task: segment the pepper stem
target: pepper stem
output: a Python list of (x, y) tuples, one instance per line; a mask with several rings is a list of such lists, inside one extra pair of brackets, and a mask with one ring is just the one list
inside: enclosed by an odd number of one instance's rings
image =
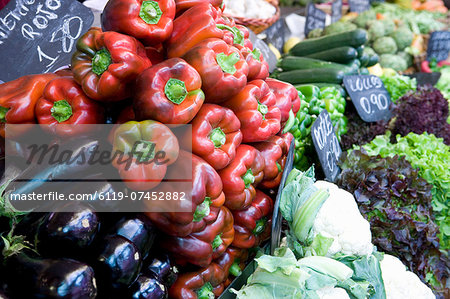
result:
[(234, 52), (227, 56), (226, 54), (222, 53), (217, 54), (216, 59), (216, 60), (218, 64), (221, 68), (223, 72), (228, 73), (232, 75), (237, 71), (235, 65), (240, 59), (239, 55), (238, 54)]
[(51, 111), (51, 114), (58, 122), (59, 123), (63, 122), (67, 120), (71, 117), (73, 113), (71, 105), (65, 100), (62, 100), (54, 102), (53, 106), (50, 111)]
[(267, 223), (267, 219), (264, 217), (256, 221), (256, 225), (252, 232), (254, 236), (255, 235), (256, 236), (260, 234), (264, 231), (266, 223)]
[(259, 60), (257, 61), (261, 61), (260, 57), (261, 55), (261, 53), (259, 49), (258, 48), (254, 48), (252, 52), (251, 53), (254, 59)]
[(226, 140), (226, 135), (220, 127), (216, 127), (218, 128), (213, 129), (209, 135), (210, 140), (212, 141), (215, 147), (215, 148), (219, 148), (225, 144)]
[(214, 299), (215, 297), (214, 293), (213, 292), (213, 288), (210, 282), (206, 282), (201, 288), (196, 291), (198, 299)]
[(242, 177), (243, 180), (245, 185), (245, 188), (247, 188), (252, 184), (254, 183), (255, 179), (254, 175), (253, 174), (251, 169), (248, 169), (244, 175)]
[(148, 24), (157, 24), (161, 18), (162, 14), (163, 14), (159, 6), (158, 2), (154, 1), (143, 1), (141, 7), (139, 14), (139, 16), (142, 20)]
[(223, 242), (222, 238), (221, 240), (221, 235), (223, 234), (219, 234), (218, 236), (217, 234), (212, 243), (212, 249), (214, 250), (218, 248)]
[(258, 102), (258, 108), (257, 108), (260, 113), (262, 114), (263, 118), (264, 119), (265, 119), (265, 115), (268, 113), (268, 109), (267, 105), (262, 104)]
[(168, 99), (175, 104), (179, 105), (183, 102), (186, 97), (188, 93), (186, 89), (185, 84), (183, 81), (177, 79), (171, 78), (167, 81), (167, 82), (164, 89), (165, 94)]
[(210, 206), (212, 202), (211, 198), (209, 197), (205, 197), (204, 201), (199, 205), (197, 206), (193, 216), (193, 222), (198, 222), (202, 220), (205, 216), (209, 215), (210, 211)]
[(108, 50), (104, 48), (96, 52), (92, 60), (92, 72), (99, 76), (104, 73), (112, 62), (111, 56)]
[(156, 144), (150, 141), (142, 140), (138, 140), (140, 141), (135, 142), (131, 154), (136, 157), (139, 162), (144, 162), (149, 161), (149, 160), (154, 158), (155, 152), (155, 148)]
[(6, 121), (6, 114), (9, 110), (11, 108), (8, 108), (0, 106), (0, 122), (5, 123)]
[(278, 172), (282, 172), (283, 170), (281, 165), (279, 164), (281, 163), (276, 162), (276, 167), (277, 165)]
[(244, 36), (240, 30), (236, 27), (232, 27), (222, 24), (217, 24), (216, 27), (222, 30), (227, 30), (233, 33), (234, 38), (233, 39), (233, 43), (235, 44), (244, 45)]
[(231, 275), (236, 277), (241, 275), (242, 273), (242, 271), (239, 265), (239, 262), (237, 261), (235, 261), (231, 266), (229, 270), (229, 274), (231, 274)]

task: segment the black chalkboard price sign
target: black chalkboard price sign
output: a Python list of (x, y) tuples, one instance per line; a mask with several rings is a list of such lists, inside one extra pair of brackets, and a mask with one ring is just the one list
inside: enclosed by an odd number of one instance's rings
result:
[(324, 28), (325, 26), (326, 16), (327, 14), (321, 10), (316, 7), (313, 3), (309, 3), (307, 7), (307, 12), (305, 26), (305, 33), (306, 35), (311, 31), (317, 28)]
[(340, 145), (335, 133), (329, 114), (326, 109), (323, 109), (311, 127), (311, 134), (314, 146), (326, 178), (329, 182), (334, 182), (341, 171), (337, 163), (342, 152)]
[(389, 120), (391, 117), (391, 101), (389, 93), (387, 92), (381, 79), (373, 75), (352, 75), (344, 77), (344, 86), (352, 101), (355, 106), (358, 113), (362, 120), (366, 122), (375, 122), (381, 120)]
[(450, 50), (450, 31), (436, 31), (431, 33), (427, 49), (427, 60), (429, 61), (434, 58), (438, 61), (444, 60), (448, 57)]
[(332, 23), (336, 22), (341, 19), (342, 15), (342, 0), (335, 0), (332, 4), (332, 10), (331, 21)]
[(349, 0), (350, 11), (360, 13), (370, 9), (370, 0)]
[(266, 36), (264, 40), (267, 44), (271, 44), (281, 52), (283, 51), (283, 47), (285, 42), (285, 38), (287, 27), (284, 18), (281, 18), (263, 32)]
[(89, 29), (93, 22), (94, 16), (90, 9), (75, 0), (22, 0), (20, 1), (10, 1), (0, 12), (0, 64), (2, 68), (0, 75), (0, 80), (6, 82), (28, 74), (32, 74), (52, 72), (63, 66), (70, 64), (71, 56), (75, 49), (76, 40)]

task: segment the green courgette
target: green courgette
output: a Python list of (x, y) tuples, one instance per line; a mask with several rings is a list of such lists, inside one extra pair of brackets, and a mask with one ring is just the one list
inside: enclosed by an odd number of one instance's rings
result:
[(339, 69), (343, 71), (347, 74), (351, 74), (357, 72), (357, 68), (353, 65), (349, 66), (341, 64), (326, 61), (305, 57), (288, 56), (283, 58), (278, 61), (277, 66), (285, 71), (297, 70), (304, 69), (317, 69), (321, 68), (328, 69)]
[(370, 58), (370, 57), (367, 53), (363, 53), (359, 58), (360, 64), (361, 62), (361, 67), (366, 67), (368, 65)]
[(358, 55), (356, 49), (352, 47), (344, 46), (345, 47), (341, 47), (327, 50), (307, 55), (305, 57), (323, 60), (331, 62), (340, 63), (345, 64), (350, 62), (354, 59), (356, 59)]
[(357, 47), (356, 50), (358, 54), (358, 58), (359, 58), (363, 55), (364, 49), (364, 45)]
[(292, 84), (320, 83), (334, 83), (341, 84), (343, 79), (345, 75), (344, 71), (336, 69), (306, 69), (304, 70), (297, 70), (282, 72), (277, 75), (277, 78), (282, 81), (288, 82)]
[(360, 75), (370, 75), (370, 73), (366, 67), (364, 67), (360, 68), (360, 72), (359, 70)]
[(290, 50), (290, 54), (296, 56), (304, 56), (318, 52), (320, 52), (326, 49), (331, 49), (345, 46), (354, 47), (358, 47), (364, 44), (367, 40), (367, 34), (365, 30), (359, 29), (328, 35), (321, 37), (312, 39), (308, 39), (298, 43)]
[(375, 55), (371, 55), (369, 59), (369, 61), (367, 65), (367, 67), (369, 67), (373, 66), (379, 62), (379, 57), (376, 53)]

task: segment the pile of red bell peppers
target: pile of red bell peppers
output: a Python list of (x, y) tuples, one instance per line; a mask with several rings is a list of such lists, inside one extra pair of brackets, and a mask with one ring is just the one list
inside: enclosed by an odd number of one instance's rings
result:
[[(147, 216), (162, 233), (159, 243), (183, 269), (168, 291), (171, 298), (211, 298), (219, 295), (244, 266), (249, 255), (248, 250), (258, 246), (270, 236), (273, 201), (267, 194), (278, 187), (293, 136), (289, 133), (283, 133), (283, 125), (300, 110), (300, 101), (297, 91), (292, 85), (272, 79), (266, 80), (269, 74), (267, 63), (258, 49), (253, 47), (248, 30), (223, 15), (224, 7), (221, 0), (109, 0), (102, 15), (102, 28), (92, 28), (77, 41), (77, 49), (72, 58), (71, 68), (52, 74), (31, 75), (0, 85), (0, 110), (1, 132), (4, 137), (4, 124), (38, 123), (47, 125), (48, 133), (75, 137), (83, 132), (75, 124), (98, 124), (105, 123), (111, 103), (131, 99), (131, 105), (121, 111), (115, 122), (119, 124), (112, 135), (114, 149), (131, 156), (129, 150), (136, 141), (152, 144), (167, 154), (167, 164), (157, 166), (136, 162), (152, 158), (151, 152), (132, 158), (134, 162), (128, 169), (116, 161), (112, 163), (129, 189), (144, 191), (151, 190), (183, 161), (192, 161), (192, 212), (173, 213), (163, 212), (147, 212)], [(192, 140), (178, 140), (165, 124), (192, 124)], [(185, 142), (192, 142), (192, 155), (183, 150)]]

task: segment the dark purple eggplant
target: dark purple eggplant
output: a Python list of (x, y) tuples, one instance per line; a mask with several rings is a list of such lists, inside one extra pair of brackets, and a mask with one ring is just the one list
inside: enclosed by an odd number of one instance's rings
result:
[(138, 249), (140, 253), (143, 261), (147, 257), (154, 242), (156, 235), (156, 230), (153, 225), (150, 221), (144, 214), (139, 214), (131, 218), (126, 218), (119, 221), (111, 233), (111, 235), (118, 235), (122, 236), (132, 242)]
[(177, 278), (177, 274), (178, 272), (175, 265), (171, 261), (167, 254), (160, 254), (155, 257), (151, 259), (148, 265), (144, 266), (144, 270), (142, 271), (144, 274), (151, 275), (157, 279), (161, 282), (163, 282), (168, 288), (174, 283)]
[(142, 267), (142, 260), (138, 249), (134, 244), (124, 237), (117, 235), (105, 237), (102, 242), (101, 252), (96, 259), (95, 264), (95, 270), (97, 275), (97, 279), (99, 283), (99, 290), (106, 290), (110, 288), (118, 288), (130, 286), (136, 279)]
[[(41, 254), (48, 256), (50, 255), (55, 256), (78, 257), (92, 243), (98, 232), (100, 224), (99, 219), (95, 211), (90, 206), (79, 204), (71, 204), (70, 207), (73, 211), (69, 212), (52, 212), (47, 214), (39, 228), (38, 233), (38, 249)], [(65, 209), (69, 208), (67, 205)]]
[(138, 299), (164, 299), (168, 297), (167, 291), (167, 287), (156, 278), (151, 276), (144, 275), (140, 275), (136, 281), (132, 284), (128, 290), (129, 296), (128, 294), (127, 298)]
[(10, 275), (10, 282), (11, 289), (15, 295), (14, 298), (42, 298), (49, 299), (53, 298), (66, 299), (86, 299), (95, 298), (97, 294), (96, 282), (93, 269), (88, 265), (72, 259), (43, 259), (31, 257), (23, 253), (20, 253), (11, 257), (7, 262)]

